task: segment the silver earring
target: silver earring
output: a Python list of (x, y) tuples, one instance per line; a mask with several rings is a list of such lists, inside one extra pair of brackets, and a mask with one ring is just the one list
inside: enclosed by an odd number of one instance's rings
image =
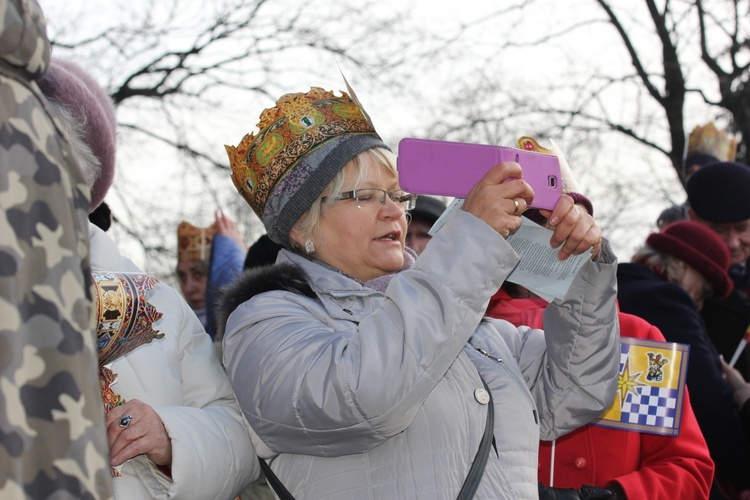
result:
[(311, 239), (307, 238), (305, 242), (305, 251), (307, 254), (311, 254), (315, 252), (315, 248), (313, 243)]

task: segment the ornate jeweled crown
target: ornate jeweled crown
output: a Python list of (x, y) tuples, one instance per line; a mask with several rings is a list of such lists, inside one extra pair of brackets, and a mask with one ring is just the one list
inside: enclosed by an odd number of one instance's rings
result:
[(177, 232), (178, 238), (178, 262), (190, 260), (207, 260), (210, 256), (212, 241), (216, 230), (212, 227), (203, 228), (194, 226), (186, 221), (182, 221), (178, 226)]
[(233, 182), (240, 193), (259, 217), (263, 218), (263, 212), (271, 191), (277, 184), (302, 157), (331, 139), (344, 134), (376, 134), (374, 129), (358, 105), (344, 91), (339, 98), (333, 92), (312, 86), (310, 92), (286, 94), (278, 100), (275, 107), (264, 110), (257, 126), (260, 132), (245, 135), (237, 147), (225, 146), (230, 161)]
[(732, 161), (735, 159), (737, 146), (735, 138), (723, 130), (717, 129), (713, 122), (710, 122), (703, 126), (696, 126), (689, 135), (686, 156), (698, 153), (709, 155), (714, 157), (720, 161)]

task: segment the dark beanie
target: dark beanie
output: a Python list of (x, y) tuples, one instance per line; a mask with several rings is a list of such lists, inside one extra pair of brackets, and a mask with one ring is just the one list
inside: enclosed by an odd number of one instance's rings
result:
[(651, 233), (645, 243), (654, 249), (673, 256), (689, 265), (693, 268), (712, 284), (716, 297), (724, 298), (731, 292), (733, 284), (727, 272), (730, 264), (730, 257), (728, 249), (722, 240), (713, 230), (699, 223), (688, 221), (680, 221), (669, 225), (659, 233)]
[(707, 154), (701, 153), (691, 153), (684, 159), (683, 166), (684, 171), (689, 167), (693, 165), (699, 165), (701, 168), (708, 165), (720, 161), (715, 157)]
[(735, 223), (750, 219), (750, 168), (743, 164), (735, 162), (719, 162), (705, 166), (693, 174), (688, 180), (686, 188), (689, 205), (700, 218), (710, 222), (719, 223)]
[(429, 196), (421, 195), (417, 197), (415, 208), (410, 211), (411, 217), (414, 219), (423, 219), (429, 222), (429, 224), (434, 224), (434, 223), (446, 209), (446, 204), (439, 199)]

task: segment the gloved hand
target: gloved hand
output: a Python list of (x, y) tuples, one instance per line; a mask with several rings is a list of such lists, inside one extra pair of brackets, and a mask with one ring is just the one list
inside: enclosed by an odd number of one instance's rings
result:
[(544, 486), (542, 483), (538, 483), (540, 500), (608, 500), (616, 498), (611, 490), (601, 487), (595, 486), (583, 485), (580, 489), (568, 488), (557, 488)]

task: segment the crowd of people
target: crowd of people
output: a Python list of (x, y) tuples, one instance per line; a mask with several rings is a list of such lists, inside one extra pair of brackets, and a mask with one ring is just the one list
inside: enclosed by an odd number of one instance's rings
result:
[[(114, 221), (105, 198), (116, 177), (116, 110), (103, 88), (75, 62), (51, 57), (42, 13), (34, 1), (0, 0), (3, 35), (0, 39), (0, 207), (0, 498), (349, 499), (353, 498), (608, 499), (673, 498), (750, 499), (750, 351), (743, 349), (750, 327), (750, 167), (734, 161), (734, 138), (711, 124), (692, 130), (685, 160), (686, 202), (663, 211), (653, 231), (629, 261), (616, 257), (593, 216), (593, 205), (585, 195), (566, 188), (553, 210), (531, 209), (534, 195), (518, 163), (504, 162), (492, 167), (436, 232), (430, 230), (446, 209), (445, 200), (401, 190), (395, 158), (355, 98), (317, 87), (281, 96), (236, 146), (225, 146), (233, 184), (267, 231), (249, 247), (234, 221), (218, 209), (209, 228), (182, 222), (177, 228), (177, 290), (142, 271), (105, 231)], [(688, 353), (675, 408), (657, 401), (658, 410), (676, 410), (675, 433), (637, 425), (605, 426), (601, 417), (628, 395), (637, 376), (628, 373), (622, 350), (635, 341), (650, 346), (683, 346)], [(548, 229), (550, 250), (560, 261), (586, 255), (561, 298), (542, 297), (510, 277), (525, 255), (508, 241), (528, 219)], [(665, 360), (647, 377), (658, 380)]]

